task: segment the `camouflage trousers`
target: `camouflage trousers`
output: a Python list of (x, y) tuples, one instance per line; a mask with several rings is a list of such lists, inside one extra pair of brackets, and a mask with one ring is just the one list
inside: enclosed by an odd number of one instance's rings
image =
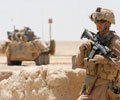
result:
[(76, 100), (112, 100), (110, 99), (109, 99), (108, 92), (107, 94), (108, 86), (107, 84), (103, 84), (103, 85), (98, 86), (93, 89), (90, 95), (88, 95), (85, 93), (84, 93)]

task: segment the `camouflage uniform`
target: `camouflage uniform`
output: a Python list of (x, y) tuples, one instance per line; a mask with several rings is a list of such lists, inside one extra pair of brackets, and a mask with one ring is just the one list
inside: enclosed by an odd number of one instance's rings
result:
[[(80, 66), (78, 67), (86, 69), (86, 77), (84, 85), (84, 87), (80, 96), (78, 99), (79, 100), (118, 100), (119, 93), (117, 95), (112, 92), (111, 91), (108, 87), (111, 81), (116, 80), (116, 77), (118, 77), (118, 73), (120, 68), (120, 58), (119, 60), (120, 54), (120, 38), (116, 35), (114, 31), (110, 31), (110, 30), (102, 37), (106, 37), (110, 35), (111, 34), (113, 35), (112, 39), (110, 41), (109, 47), (110, 47), (116, 56), (115, 58), (112, 58), (119, 64), (115, 65), (107, 58), (101, 55), (97, 54), (95, 55), (93, 59), (87, 60), (89, 54), (91, 50), (91, 44), (93, 44), (92, 40), (91, 42), (90, 40), (81, 42), (78, 55), (77, 54), (76, 60), (77, 66)], [(91, 14), (90, 19), (95, 22), (97, 20), (106, 20), (110, 22), (111, 24), (115, 24), (114, 17), (114, 15), (111, 10), (107, 9), (101, 8), (99, 12), (95, 12)], [(115, 84), (118, 86), (119, 86), (119, 82)]]

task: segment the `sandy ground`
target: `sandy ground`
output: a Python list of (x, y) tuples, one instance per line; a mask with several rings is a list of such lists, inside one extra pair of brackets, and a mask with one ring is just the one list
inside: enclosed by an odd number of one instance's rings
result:
[[(72, 55), (73, 55), (77, 54), (79, 46), (79, 43), (81, 42), (75, 41), (57, 41), (56, 44), (56, 50), (55, 55), (51, 56), (50, 57), (50, 64), (46, 66), (56, 69), (54, 68), (58, 69), (56, 68), (65, 68), (69, 69), (67, 68), (71, 69), (72, 67), (72, 59), (71, 61)], [(6, 61), (6, 56), (0, 56), (0, 70), (12, 70), (16, 71), (22, 69), (30, 67), (32, 67), (36, 66), (34, 62), (35, 61), (24, 61), (22, 62), (22, 66), (9, 66), (6, 64), (7, 60)]]

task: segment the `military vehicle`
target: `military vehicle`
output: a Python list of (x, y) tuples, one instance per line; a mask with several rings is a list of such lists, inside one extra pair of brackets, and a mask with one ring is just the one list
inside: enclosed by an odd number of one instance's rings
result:
[(8, 38), (10, 40), (7, 44), (6, 48), (7, 62), (8, 65), (21, 65), (22, 61), (35, 61), (36, 65), (46, 65), (50, 63), (50, 53), (52, 56), (55, 52), (55, 42), (54, 40), (50, 40), (50, 42), (48, 43), (44, 41), (41, 41), (34, 33), (29, 27), (25, 27), (24, 29), (20, 30), (16, 30), (16, 29), (12, 32), (7, 32)]

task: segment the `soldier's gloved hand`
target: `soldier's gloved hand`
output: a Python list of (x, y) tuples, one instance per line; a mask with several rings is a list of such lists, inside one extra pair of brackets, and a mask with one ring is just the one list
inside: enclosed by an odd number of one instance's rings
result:
[(109, 59), (101, 55), (95, 55), (93, 59), (89, 59), (90, 63), (91, 61), (95, 64), (108, 64), (109, 60)]
[(81, 41), (79, 49), (81, 50), (85, 50), (88, 49), (86, 50), (91, 50), (91, 45), (95, 43), (91, 40), (87, 40), (82, 42)]

